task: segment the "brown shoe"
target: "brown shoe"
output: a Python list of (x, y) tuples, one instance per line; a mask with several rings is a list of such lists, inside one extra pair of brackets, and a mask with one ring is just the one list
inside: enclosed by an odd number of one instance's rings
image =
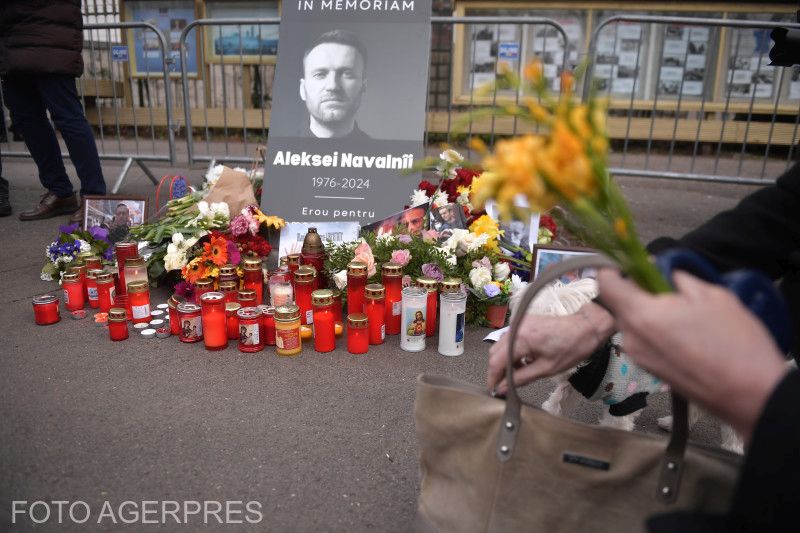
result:
[(69, 221), (70, 224), (74, 223), (78, 223), (82, 227), (84, 219), (84, 210), (80, 207), (79, 206), (78, 210), (73, 213), (70, 218)]
[(45, 219), (55, 217), (64, 214), (70, 214), (75, 212), (80, 207), (77, 201), (75, 194), (65, 198), (60, 198), (50, 191), (42, 196), (38, 206), (19, 214), (19, 219), (23, 221)]

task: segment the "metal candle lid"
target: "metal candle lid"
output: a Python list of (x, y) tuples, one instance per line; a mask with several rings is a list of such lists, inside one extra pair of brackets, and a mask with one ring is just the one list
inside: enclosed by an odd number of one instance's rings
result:
[(333, 291), (326, 289), (320, 289), (312, 292), (312, 305), (317, 306), (325, 306), (333, 304)]
[(113, 282), (113, 276), (110, 272), (104, 271), (102, 273), (96, 274), (95, 278), (97, 282), (101, 284), (105, 283), (109, 283)]
[(137, 242), (133, 241), (120, 241), (115, 244), (115, 250), (119, 251), (120, 250), (127, 250), (129, 249), (138, 250), (138, 246)]
[(261, 270), (261, 259), (252, 257), (248, 257), (243, 260), (242, 265), (245, 270)]
[(127, 292), (130, 294), (148, 292), (148, 283), (145, 281), (135, 281), (127, 284)]
[(438, 288), (438, 282), (434, 279), (430, 277), (424, 276), (420, 276), (422, 277), (418, 277), (416, 281), (418, 286), (425, 289), (429, 292), (437, 292)]
[(207, 289), (211, 289), (213, 286), (213, 280), (208, 278), (203, 278), (196, 281), (195, 284), (196, 289), (200, 289), (202, 290)]
[(399, 263), (387, 262), (382, 265), (382, 276), (387, 277), (397, 277), (402, 276), (402, 267)]
[(350, 276), (361, 277), (367, 275), (367, 266), (364, 262), (354, 261), (347, 265), (347, 274)]
[(381, 284), (375, 283), (366, 285), (365, 290), (365, 295), (367, 299), (379, 299), (384, 298), (385, 294), (385, 287)]
[(108, 322), (123, 322), (127, 321), (126, 310), (121, 308), (111, 308), (108, 313)]
[(324, 252), (324, 245), (320, 236), (317, 231), (316, 227), (309, 227), (306, 235), (304, 238), (301, 250), (302, 254), (320, 254)]
[(96, 280), (98, 275), (103, 274), (105, 271), (101, 269), (92, 269), (88, 270), (86, 275), (88, 279), (94, 279)]
[(167, 304), (170, 309), (177, 309), (178, 305), (185, 302), (185, 298), (181, 295), (177, 294), (173, 294), (168, 300)]
[(239, 282), (235, 281), (231, 280), (232, 281), (223, 281), (219, 283), (219, 287), (220, 291), (228, 292), (229, 291), (233, 291), (237, 289), (238, 283)]
[(316, 275), (316, 270), (312, 269), (307, 266), (300, 266), (294, 273), (294, 279), (296, 283), (309, 283), (313, 281)]
[(238, 291), (238, 300), (243, 301), (247, 301), (256, 300), (256, 294), (255, 290), (249, 289), (243, 289)]
[(236, 312), (242, 308), (241, 304), (237, 302), (230, 302), (226, 303), (225, 308), (227, 314), (236, 314)]
[(58, 300), (57, 296), (46, 294), (42, 295), (38, 295), (33, 298), (33, 305), (43, 305), (52, 303)]
[(288, 304), (290, 305), (280, 306), (275, 309), (275, 319), (279, 321), (293, 321), (299, 319), (300, 315), (300, 311), (298, 306), (294, 304)]
[(140, 257), (131, 257), (129, 258), (125, 258), (125, 267), (132, 267), (130, 268), (143, 267), (145, 264), (145, 260)]
[(226, 264), (222, 266), (221, 266), (219, 270), (219, 275), (222, 276), (228, 276), (236, 274), (236, 268), (234, 265), (230, 264)]
[(292, 265), (297, 265), (299, 266), (301, 262), (301, 255), (299, 254), (290, 254), (286, 256), (287, 264)]
[(224, 295), (219, 292), (206, 292), (201, 297), (201, 302), (216, 303), (224, 300)]
[(347, 318), (348, 322), (348, 327), (355, 329), (362, 329), (368, 327), (368, 322), (367, 315), (363, 313), (355, 313), (353, 314), (349, 314)]
[(201, 307), (194, 303), (186, 302), (182, 302), (177, 305), (177, 311), (180, 313), (195, 313), (200, 311)]
[(77, 273), (73, 272), (69, 272), (65, 274), (64, 274), (62, 278), (62, 282), (74, 283), (80, 280), (80, 275)]
[(256, 319), (260, 317), (262, 313), (257, 307), (246, 307), (238, 310), (237, 315), (239, 319)]
[(441, 283), (441, 293), (452, 292), (461, 292), (461, 280), (458, 278), (446, 278)]

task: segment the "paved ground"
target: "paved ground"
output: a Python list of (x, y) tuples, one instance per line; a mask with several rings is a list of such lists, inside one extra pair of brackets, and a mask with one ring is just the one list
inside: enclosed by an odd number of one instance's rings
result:
[[(33, 530), (30, 520), (11, 526), (11, 500), (84, 501), (92, 507), (92, 525), (106, 500), (115, 507), (127, 500), (237, 500), (261, 502), (264, 518), (259, 526), (228, 526), (225, 530), (310, 531), (407, 531), (413, 519), (417, 489), (417, 451), (412, 414), (415, 378), (421, 372), (449, 375), (482, 384), (487, 347), (480, 340), (489, 330), (468, 331), (466, 355), (458, 358), (441, 357), (434, 347), (416, 355), (400, 351), (396, 338), (363, 357), (348, 356), (342, 348), (327, 356), (307, 350), (297, 359), (279, 358), (270, 352), (244, 356), (233, 348), (215, 354), (173, 339), (110, 343), (103, 330), (68, 318), (53, 326), (39, 327), (33, 324), (30, 297), (56, 288), (38, 279), (46, 247), (66, 219), (21, 223), (14, 217), (0, 219), (5, 245), (0, 261), (0, 324), (3, 332), (0, 353), (0, 529)], [(717, 212), (732, 206), (753, 187), (630, 179), (620, 180), (637, 216), (641, 235), (647, 239), (663, 234), (677, 236)], [(41, 191), (31, 161), (5, 158), (4, 174), (12, 183), (12, 202), (16, 213), (36, 202)], [(152, 196), (152, 187), (140, 170), (134, 168), (121, 192)], [(665, 413), (666, 403), (662, 397), (641, 415), (641, 430), (655, 432), (654, 418)], [(694, 432), (699, 441), (719, 442), (717, 425), (704, 417)], [(182, 172), (198, 182), (203, 169), (153, 167), (157, 175)], [(530, 400), (541, 403), (551, 386), (542, 382), (526, 392)], [(584, 406), (573, 416), (587, 421), (597, 417), (597, 406)], [(93, 530), (98, 526), (54, 525), (54, 517), (45, 530)], [(103, 164), (109, 181), (119, 172), (120, 164)], [(189, 528), (172, 525), (161, 530), (198, 530), (196, 519)], [(104, 530), (126, 529), (106, 518)], [(128, 530), (145, 529), (139, 522)]]

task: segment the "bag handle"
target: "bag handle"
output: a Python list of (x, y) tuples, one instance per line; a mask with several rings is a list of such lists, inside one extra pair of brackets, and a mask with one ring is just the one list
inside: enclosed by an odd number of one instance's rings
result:
[[(536, 280), (526, 288), (518, 307), (521, 311), (516, 313), (510, 325), (509, 347), (506, 368), (506, 378), (508, 385), (505, 410), (497, 442), (496, 454), (501, 462), (507, 462), (513, 455), (521, 421), (520, 415), (522, 403), (513, 380), (513, 355), (518, 333), (526, 313), (524, 312), (536, 296), (542, 289), (568, 272), (585, 268), (619, 268), (618, 264), (606, 256), (598, 255), (573, 258), (554, 265), (538, 276)], [(657, 497), (666, 503), (672, 503), (676, 500), (684, 461), (684, 454), (688, 438), (688, 406), (686, 400), (672, 392), (673, 427), (662, 463)]]

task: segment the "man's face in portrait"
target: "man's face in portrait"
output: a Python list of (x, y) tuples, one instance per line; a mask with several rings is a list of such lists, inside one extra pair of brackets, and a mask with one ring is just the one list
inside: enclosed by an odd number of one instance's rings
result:
[(129, 224), (130, 218), (130, 212), (128, 207), (124, 204), (119, 204), (116, 208), (114, 217), (113, 221), (113, 225), (118, 226), (124, 226)]
[(403, 213), (399, 222), (407, 226), (409, 233), (414, 234), (420, 234), (424, 228), (425, 209), (420, 207), (409, 210)]
[(439, 214), (443, 221), (449, 224), (453, 224), (456, 220), (455, 214), (450, 206), (442, 206), (439, 210)]
[(305, 58), (303, 64), (304, 75), (300, 82), (300, 96), (305, 103), (312, 120), (334, 129), (338, 126), (346, 126), (351, 122), (361, 103), (361, 99), (366, 87), (364, 60), (359, 51), (352, 46), (338, 43), (322, 43), (311, 50)]

